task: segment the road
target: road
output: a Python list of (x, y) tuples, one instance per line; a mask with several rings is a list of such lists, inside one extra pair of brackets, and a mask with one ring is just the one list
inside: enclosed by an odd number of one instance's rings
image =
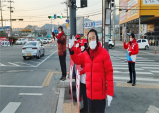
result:
[[(16, 113), (55, 113), (58, 99), (59, 89), (59, 78), (61, 77), (61, 73), (58, 73), (61, 71), (59, 63), (59, 58), (57, 52), (57, 43), (53, 42), (55, 43), (45, 45), (45, 56), (40, 58), (40, 59), (33, 58), (31, 59), (23, 60), (21, 53), (22, 45), (17, 45), (10, 47), (1, 47), (0, 50), (0, 112), (3, 113), (7, 113), (9, 112), (6, 110), (11, 110), (9, 113), (13, 113), (13, 111), (16, 111)], [(67, 65), (69, 65), (69, 56), (68, 54), (67, 61)]]
[[(21, 55), (21, 51), (22, 45), (17, 45), (10, 47), (1, 47), (0, 50), (0, 113), (8, 113), (7, 110), (12, 110), (8, 112), (10, 113), (14, 113), (13, 110), (17, 113), (55, 113), (59, 94), (59, 79), (61, 76), (60, 70), (59, 60), (57, 52), (57, 44), (55, 42), (51, 44), (45, 45), (45, 56), (38, 59), (34, 58), (25, 60), (24, 61)], [(153, 89), (148, 85), (153, 85), (159, 84), (159, 54), (155, 55), (154, 52), (154, 48), (150, 48), (149, 50), (140, 50), (137, 56), (136, 68), (137, 78), (137, 84), (144, 84), (144, 86), (140, 85), (135, 87), (136, 89), (129, 88), (125, 89), (129, 85), (125, 84), (129, 79), (128, 66), (126, 59), (126, 50), (123, 49), (122, 46), (118, 46), (110, 50), (109, 51), (113, 66), (114, 72), (114, 82), (116, 83), (115, 92), (115, 96), (113, 101), (111, 110), (115, 113), (119, 113), (117, 111), (124, 113), (126, 113), (133, 110), (136, 113), (142, 113), (147, 110), (150, 105), (154, 106), (159, 107), (158, 98), (159, 93), (158, 89)], [(69, 67), (69, 63), (70, 59), (69, 54), (67, 54), (67, 71)], [(127, 104), (128, 102), (130, 104), (125, 108), (122, 107)], [(133, 100), (139, 97), (139, 100), (135, 101)], [(137, 101), (140, 105), (135, 104)], [(139, 108), (137, 112), (135, 108)], [(130, 94), (135, 94), (134, 96)], [(150, 95), (148, 96), (144, 94)], [(136, 88), (139, 87), (139, 89)]]

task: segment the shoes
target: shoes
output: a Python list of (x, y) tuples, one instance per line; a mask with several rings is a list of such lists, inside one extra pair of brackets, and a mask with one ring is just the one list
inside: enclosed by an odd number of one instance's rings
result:
[(62, 77), (58, 80), (62, 80), (63, 79), (63, 75)]
[(62, 81), (65, 81), (66, 79), (66, 77), (63, 77)]
[(132, 86), (135, 86), (136, 84), (137, 83), (133, 83)]
[(131, 79), (130, 81), (126, 82), (128, 83), (132, 83)]
[(80, 113), (89, 113), (87, 112), (89, 111), (84, 108), (83, 107), (80, 111)]

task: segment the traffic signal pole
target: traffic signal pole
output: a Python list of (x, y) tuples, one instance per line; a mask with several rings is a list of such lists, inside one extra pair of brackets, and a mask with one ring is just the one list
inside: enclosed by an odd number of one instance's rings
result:
[(72, 37), (73, 34), (75, 37), (76, 33), (76, 0), (72, 0), (69, 8), (70, 8), (70, 13), (69, 11), (70, 15), (70, 40)]
[[(109, 30), (108, 32), (109, 26), (110, 22), (109, 22), (106, 21), (110, 21), (110, 17), (106, 17), (106, 15), (110, 15), (106, 13), (110, 13), (105, 10), (109, 9), (109, 4), (108, 0), (102, 0), (102, 47), (104, 47), (108, 52), (109, 50), (108, 44), (109, 45), (108, 39), (108, 35), (106, 38), (105, 34), (108, 34)], [(108, 25), (107, 23), (108, 23), (109, 23)]]

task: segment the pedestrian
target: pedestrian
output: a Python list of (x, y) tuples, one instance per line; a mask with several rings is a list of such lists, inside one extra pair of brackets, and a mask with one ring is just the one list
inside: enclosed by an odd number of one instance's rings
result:
[(114, 92), (113, 75), (113, 69), (111, 60), (108, 52), (106, 49), (102, 48), (98, 38), (97, 31), (93, 29), (91, 29), (88, 33), (87, 35), (88, 47), (84, 52), (78, 55), (76, 54), (72, 48), (73, 47), (74, 39), (71, 39), (69, 43), (69, 50), (71, 57), (75, 64), (80, 65), (84, 65), (84, 70), (86, 74), (86, 81), (85, 79), (86, 86), (86, 90), (88, 105), (88, 112), (91, 113), (103, 113), (105, 112), (106, 102), (106, 97), (108, 101), (108, 106), (110, 106), (111, 100), (112, 102)]
[[(84, 70), (84, 65), (81, 65), (80, 76), (81, 76), (80, 79), (81, 80), (80, 85), (80, 93), (82, 97), (83, 101), (83, 106), (84, 106), (80, 111), (80, 113), (88, 113), (88, 106), (87, 101), (86, 88), (85, 77), (86, 79), (86, 74)], [(83, 39), (80, 45), (81, 49), (82, 54), (87, 48), (87, 40), (85, 39)]]
[(61, 26), (59, 26), (58, 29), (59, 34), (57, 35), (55, 40), (57, 41), (58, 45), (58, 52), (60, 64), (62, 73), (62, 75), (60, 79), (60, 80), (64, 80), (62, 81), (66, 80), (66, 35), (64, 34), (63, 27)]
[(130, 37), (130, 41), (126, 44), (126, 43), (125, 39), (123, 45), (125, 50), (126, 48), (127, 50), (127, 59), (129, 71), (130, 76), (130, 80), (126, 83), (132, 83), (132, 86), (135, 86), (136, 84), (136, 73), (135, 69), (136, 55), (138, 54), (139, 50), (137, 41), (136, 41), (134, 33), (131, 33)]

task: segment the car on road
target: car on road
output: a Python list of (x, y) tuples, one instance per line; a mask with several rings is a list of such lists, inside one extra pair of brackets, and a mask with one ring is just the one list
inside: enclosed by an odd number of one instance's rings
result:
[(16, 45), (21, 45), (26, 43), (28, 42), (24, 39), (26, 38), (20, 38), (16, 41)]
[(148, 50), (149, 48), (149, 43), (147, 39), (138, 39), (137, 41), (139, 48), (139, 49), (143, 49)]
[(109, 49), (113, 49), (111, 48), (114, 47), (114, 43), (112, 39), (109, 39)]
[(27, 57), (36, 57), (38, 59), (42, 56), (44, 56), (45, 52), (44, 46), (40, 43), (42, 42), (36, 41), (29, 41), (29, 42), (25, 44), (22, 48), (22, 56), (25, 61)]
[(47, 44), (49, 42), (47, 38), (44, 38), (43, 40), (43, 44)]
[(52, 39), (50, 37), (48, 40), (49, 43), (52, 43)]

